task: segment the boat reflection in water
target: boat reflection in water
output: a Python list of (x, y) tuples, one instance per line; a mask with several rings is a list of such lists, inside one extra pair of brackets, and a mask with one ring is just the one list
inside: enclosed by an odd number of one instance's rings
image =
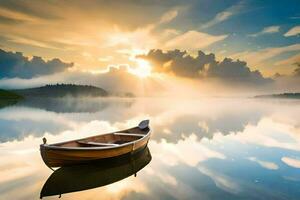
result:
[(62, 167), (53, 172), (47, 180), (44, 185), (42, 189), (40, 195), (40, 199), (46, 196), (59, 195), (67, 193), (85, 190), (99, 187), (103, 186), (119, 181), (128, 177), (135, 174), (149, 164), (152, 158), (149, 150), (147, 146), (144, 149), (131, 155), (124, 155), (120, 157), (105, 159), (95, 162), (89, 164), (79, 165), (74, 166)]

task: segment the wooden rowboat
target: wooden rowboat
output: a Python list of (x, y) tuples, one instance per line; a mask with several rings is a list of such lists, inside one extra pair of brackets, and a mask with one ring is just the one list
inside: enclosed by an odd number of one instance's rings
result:
[(54, 167), (68, 166), (76, 164), (89, 162), (106, 158), (110, 158), (120, 156), (125, 154), (132, 153), (131, 154), (143, 148), (147, 145), (150, 135), (149, 120), (144, 120), (136, 127), (120, 131), (89, 137), (81, 139), (58, 143), (52, 144), (47, 144), (47, 140), (43, 137), (43, 141), (45, 143), (40, 145), (40, 152), (43, 160), (48, 167), (52, 169)]
[(66, 193), (82, 191), (86, 190), (100, 187), (108, 185), (124, 179), (132, 175), (135, 175), (147, 165), (151, 162), (151, 154), (147, 146), (145, 148), (137, 152), (133, 155), (129, 154), (112, 158), (104, 159), (97, 161), (92, 164), (83, 164), (79, 165), (62, 167), (53, 172), (47, 180), (44, 185), (42, 189), (40, 194), (40, 198), (47, 197), (45, 196), (61, 195)]

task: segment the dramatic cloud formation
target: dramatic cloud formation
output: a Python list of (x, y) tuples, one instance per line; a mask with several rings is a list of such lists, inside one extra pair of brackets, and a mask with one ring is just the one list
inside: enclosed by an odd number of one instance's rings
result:
[(54, 59), (47, 61), (40, 57), (35, 56), (31, 59), (26, 57), (21, 53), (16, 53), (0, 51), (0, 88), (24, 88), (41, 86), (46, 84), (67, 83), (94, 85), (105, 89), (114, 94), (122, 94), (129, 92), (139, 96), (158, 96), (179, 95), (177, 91), (185, 91), (186, 94), (191, 96), (203, 94), (208, 95), (226, 95), (234, 93), (249, 95), (268, 91), (268, 93), (277, 92), (296, 91), (299, 89), (300, 79), (300, 69), (298, 59), (294, 60), (293, 72), (289, 75), (279, 74), (271, 79), (265, 77), (257, 70), (253, 70), (249, 68), (246, 62), (229, 58), (225, 58), (222, 60), (217, 60), (214, 53), (206, 54), (200, 50), (196, 55), (191, 55), (186, 51), (176, 50), (164, 51), (160, 49), (152, 49), (148, 53), (137, 55), (135, 59), (148, 61), (152, 71), (150, 76), (142, 78), (131, 72), (138, 66), (132, 65), (105, 65), (106, 70), (102, 70), (88, 71), (79, 70), (75, 67), (70, 70), (65, 70), (72, 66), (72, 63), (65, 63), (58, 59)]
[(159, 81), (154, 78), (149, 77), (144, 79), (137, 76), (128, 71), (129, 66), (124, 66), (114, 66), (110, 67), (107, 71), (99, 73), (95, 73), (79, 71), (65, 71), (58, 73), (46, 75), (35, 77), (29, 79), (23, 78), (10, 78), (0, 79), (0, 88), (10, 89), (21, 88), (29, 88), (42, 86), (48, 84), (64, 83), (68, 83), (84, 85), (92, 85), (103, 88), (108, 91), (113, 95), (123, 95), (126, 93), (131, 93), (138, 96), (145, 96), (156, 95), (163, 91), (163, 86)]
[(36, 76), (52, 74), (54, 73), (61, 72), (70, 67), (73, 66), (73, 63), (65, 63), (61, 61), (62, 60), (56, 58), (48, 61), (43, 60), (41, 57), (34, 56), (32, 59), (27, 58), (29, 57), (24, 57), (22, 53), (18, 52), (15, 53), (11, 52), (7, 52), (0, 49), (0, 78), (12, 78), (16, 77), (23, 78), (31, 78)]
[(172, 73), (178, 76), (193, 78), (213, 78), (220, 79), (231, 82), (234, 81), (259, 84), (271, 82), (271, 79), (265, 78), (262, 75), (259, 71), (251, 71), (247, 65), (247, 63), (239, 60), (235, 61), (229, 58), (225, 58), (222, 62), (217, 61), (214, 54), (206, 54), (201, 51), (198, 51), (198, 55), (194, 58), (185, 51), (175, 50), (164, 52), (159, 49), (157, 50), (151, 50), (148, 54), (144, 55), (140, 55), (137, 57), (145, 59), (153, 63), (153, 70), (159, 72)]
[[(87, 3), (81, 0), (65, 1), (47, 1), (33, 0), (29, 1), (8, 0), (0, 2), (0, 46), (6, 50), (22, 52), (27, 56), (37, 55), (47, 58), (59, 58), (65, 61), (76, 63), (76, 69), (84, 71), (95, 71), (104, 70), (109, 65), (127, 64), (133, 66), (137, 64), (132, 58), (137, 54), (145, 53), (152, 49), (172, 50), (177, 49), (195, 52), (200, 49), (206, 52), (225, 52), (221, 55), (228, 57), (239, 52), (256, 52), (260, 55), (261, 49), (277, 48), (298, 44), (298, 37), (285, 37), (281, 34), (272, 34), (272, 37), (263, 40), (259, 37), (244, 37), (253, 34), (268, 34), (277, 32), (280, 26), (286, 32), (286, 36), (296, 35), (298, 26), (293, 19), (299, 15), (297, 8), (299, 4), (297, 0), (291, 0), (288, 5), (284, 6), (267, 1), (229, 0), (220, 3), (206, 0), (197, 1), (193, 0), (180, 1), (176, 0), (152, 1), (138, 1), (126, 0), (118, 1), (92, 0)], [(276, 73), (290, 74), (294, 67), (280, 67), (279, 72), (274, 63), (294, 55), (288, 54), (284, 56), (276, 55), (267, 60), (263, 60), (259, 65), (252, 65), (251, 60), (237, 58), (247, 62), (252, 69), (257, 69), (265, 76), (270, 76)], [(281, 17), (275, 17), (276, 11), (284, 9)], [(268, 72), (263, 71), (265, 66), (269, 68)], [(286, 30), (287, 26), (292, 30)]]

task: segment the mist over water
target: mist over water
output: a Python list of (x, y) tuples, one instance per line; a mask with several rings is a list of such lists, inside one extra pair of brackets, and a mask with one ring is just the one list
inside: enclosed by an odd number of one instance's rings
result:
[[(151, 139), (148, 146), (153, 160), (138, 172), (137, 177), (132, 176), (109, 185), (79, 192), (62, 194), (62, 199), (197, 199), (297, 199), (300, 195), (300, 123), (299, 119), (300, 107), (300, 100), (289, 100), (237, 98), (204, 98), (192, 99), (158, 98), (66, 98), (64, 99), (33, 99), (9, 106), (0, 109), (0, 177), (0, 199), (38, 199), (42, 188), (47, 179), (53, 173), (44, 165), (39, 152), (39, 146), (44, 136), (51, 143), (84, 137), (126, 128), (134, 126), (143, 119), (149, 119), (152, 130)], [(57, 195), (48, 199), (58, 199)]]

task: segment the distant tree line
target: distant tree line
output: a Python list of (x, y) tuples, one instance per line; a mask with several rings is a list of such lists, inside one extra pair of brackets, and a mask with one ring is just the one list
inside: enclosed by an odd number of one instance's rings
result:
[(104, 97), (109, 95), (109, 93), (105, 90), (101, 88), (89, 85), (83, 85), (67, 84), (61, 83), (63, 84), (56, 83), (58, 84), (48, 84), (44, 86), (35, 88), (14, 90), (12, 91), (20, 95), (28, 97), (63, 97), (67, 96), (78, 97)]
[(254, 97), (256, 98), (287, 98), (296, 99), (300, 99), (300, 93), (280, 93), (282, 94), (278, 94), (262, 95), (258, 95)]

